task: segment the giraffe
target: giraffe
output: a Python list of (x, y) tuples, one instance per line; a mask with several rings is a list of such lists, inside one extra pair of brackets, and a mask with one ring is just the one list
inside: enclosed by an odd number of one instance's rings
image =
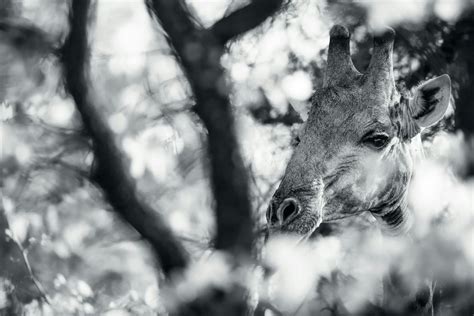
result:
[(396, 233), (407, 231), (410, 221), (410, 214), (407, 195), (414, 169), (414, 162), (422, 156), (421, 130), (434, 124), (441, 120), (449, 105), (451, 85), (449, 76), (445, 74), (427, 81), (417, 87), (412, 98), (397, 92), (393, 75), (392, 55), (395, 32), (389, 28), (375, 37), (372, 56), (367, 70), (361, 74), (353, 65), (349, 50), (350, 34), (344, 26), (336, 25), (331, 29), (326, 72), (322, 87), (314, 93), (308, 118), (301, 131), (281, 182), (273, 196), (266, 215), (270, 233), (292, 233), (308, 238), (321, 223), (333, 222), (345, 218), (366, 213), (373, 215), (379, 223)]
[[(266, 215), (270, 234), (292, 233), (305, 240), (323, 223), (335, 223), (351, 217), (371, 216), (384, 230), (394, 234), (409, 233), (411, 220), (408, 193), (416, 162), (423, 157), (421, 138), (420, 134), (423, 129), (433, 125), (442, 119), (448, 108), (451, 92), (450, 77), (445, 74), (427, 81), (417, 87), (412, 97), (400, 93), (395, 86), (392, 57), (395, 32), (389, 28), (374, 38), (373, 53), (367, 70), (361, 74), (353, 65), (350, 54), (350, 34), (344, 26), (336, 25), (331, 29), (326, 72), (322, 88), (317, 89), (312, 98), (310, 111), (301, 131), (281, 182), (271, 200)], [(433, 310), (433, 289), (431, 280), (425, 280), (425, 285), (417, 288), (415, 308), (419, 312), (430, 314)], [(390, 275), (383, 282), (384, 300), (394, 293)]]

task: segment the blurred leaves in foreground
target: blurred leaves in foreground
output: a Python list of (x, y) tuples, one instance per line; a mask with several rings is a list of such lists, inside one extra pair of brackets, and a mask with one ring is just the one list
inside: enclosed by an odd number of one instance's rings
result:
[[(55, 55), (67, 32), (68, 7), (65, 1), (27, 0), (12, 12), (0, 13), (0, 42), (1, 158), (0, 162), (1, 210), (9, 224), (8, 233), (15, 248), (13, 258), (0, 257), (0, 268), (15, 266), (19, 275), (30, 275), (26, 266), (12, 264), (16, 255), (28, 257), (35, 280), (26, 278), (29, 299), (47, 295), (47, 302), (26, 300), (29, 315), (88, 315), (157, 315), (203, 293), (219, 298), (222, 292), (237, 288), (251, 288), (250, 301), (275, 312), (303, 315), (336, 315), (366, 311), (375, 315), (385, 306), (392, 314), (403, 314), (407, 297), (421, 287), (424, 279), (436, 276), (434, 299), (439, 315), (469, 315), (472, 311), (474, 250), (473, 188), (472, 178), (462, 179), (473, 156), (463, 134), (442, 133), (425, 144), (427, 152), (432, 158), (419, 172), (414, 184), (413, 199), (418, 228), (413, 240), (387, 238), (370, 228), (351, 229), (353, 222), (333, 226), (331, 236), (316, 235), (306, 244), (295, 245), (293, 239), (271, 240), (263, 251), (261, 265), (235, 270), (223, 253), (211, 253), (215, 228), (208, 177), (209, 163), (205, 148), (205, 129), (190, 110), (194, 103), (188, 82), (173, 54), (162, 30), (154, 29), (143, 3), (126, 1), (99, 1), (92, 50), (92, 84), (105, 100), (101, 110), (130, 162), (130, 171), (145, 199), (159, 210), (192, 255), (194, 263), (186, 274), (171, 287), (158, 289), (160, 276), (146, 243), (114, 214), (90, 179), (94, 166), (91, 141), (84, 131), (74, 104), (64, 91), (62, 71)], [(399, 84), (408, 90), (426, 78), (447, 71), (454, 77), (454, 100), (473, 74), (464, 71), (468, 61), (461, 59), (466, 36), (474, 36), (465, 14), (469, 1), (434, 1), (365, 1), (293, 1), (281, 13), (230, 44), (221, 61), (227, 72), (239, 138), (248, 170), (256, 223), (263, 226), (266, 206), (282, 174), (300, 124), (306, 117), (313, 88), (321, 83), (327, 50), (329, 26), (345, 20), (353, 32), (354, 62), (360, 68), (365, 67), (369, 56), (370, 28), (393, 22), (398, 34), (395, 50), (396, 74)], [(196, 19), (209, 26), (229, 10), (237, 9), (245, 1), (223, 1), (223, 6), (187, 0)], [(393, 266), (397, 267), (399, 287), (405, 290), (394, 303), (384, 305), (379, 296), (381, 281)], [(0, 273), (0, 310), (6, 307), (12, 288)]]

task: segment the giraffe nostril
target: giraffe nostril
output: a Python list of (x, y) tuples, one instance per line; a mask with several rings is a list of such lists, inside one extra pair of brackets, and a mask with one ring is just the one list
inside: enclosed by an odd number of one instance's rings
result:
[(296, 200), (292, 199), (286, 199), (282, 204), (282, 206), (280, 212), (281, 221), (282, 223), (286, 223), (286, 222), (294, 217), (298, 211), (298, 206)]
[(283, 208), (282, 213), (282, 218), (283, 222), (284, 222), (293, 215), (296, 211), (296, 205), (293, 203), (289, 203)]
[(282, 203), (278, 204), (272, 201), (268, 209), (267, 218), (267, 222), (272, 226), (283, 225), (294, 219), (297, 214), (299, 213), (300, 209), (299, 204), (297, 200), (293, 198), (286, 198)]

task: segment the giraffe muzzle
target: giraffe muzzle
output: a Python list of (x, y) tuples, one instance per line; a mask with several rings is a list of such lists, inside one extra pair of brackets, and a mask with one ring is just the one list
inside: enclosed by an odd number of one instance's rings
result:
[(268, 222), (271, 227), (282, 227), (288, 224), (297, 217), (301, 210), (301, 206), (297, 199), (291, 197), (285, 199), (280, 205), (275, 207), (274, 203), (270, 203), (267, 218), (268, 216)]

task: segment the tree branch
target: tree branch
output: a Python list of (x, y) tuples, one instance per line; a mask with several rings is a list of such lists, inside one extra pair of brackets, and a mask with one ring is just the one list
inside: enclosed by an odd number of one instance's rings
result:
[(128, 167), (124, 161), (122, 152), (116, 144), (114, 136), (98, 109), (90, 84), (89, 61), (90, 54), (87, 35), (88, 17), (90, 13), (91, 0), (73, 0), (69, 15), (70, 31), (62, 49), (60, 58), (64, 69), (65, 87), (74, 100), (78, 111), (82, 118), (85, 130), (93, 140), (93, 151), (95, 160), (93, 180), (102, 190), (105, 197), (117, 213), (150, 243), (160, 263), (163, 270), (167, 275), (185, 267), (188, 261), (188, 256), (184, 248), (165, 224), (160, 215), (147, 204), (137, 191), (135, 182), (128, 172)]
[(157, 18), (168, 35), (171, 46), (176, 50), (177, 55), (180, 60), (193, 92), (196, 104), (193, 109), (203, 122), (208, 131), (207, 146), (210, 162), (212, 190), (214, 194), (217, 233), (215, 240), (215, 245), (217, 249), (243, 254), (250, 255), (253, 242), (253, 225), (247, 175), (234, 131), (234, 123), (227, 88), (224, 84), (224, 71), (219, 61), (224, 51), (222, 40), (216, 37), (208, 30), (199, 30), (192, 26), (189, 16), (181, 1), (171, 0), (145, 0), (151, 13)]
[(253, 0), (250, 4), (231, 13), (217, 22), (211, 27), (211, 31), (214, 35), (223, 44), (227, 43), (231, 39), (244, 33), (258, 26), (268, 18), (278, 11), (284, 0)]
[(172, 0), (158, 1), (146, 0), (146, 5), (151, 15), (154, 12), (161, 12), (160, 16), (160, 20), (163, 24), (167, 26), (165, 30), (167, 34), (171, 37), (175, 37), (181, 35), (189, 35), (195, 33), (196, 29), (191, 19), (191, 15), (185, 5), (183, 5), (182, 0)]

